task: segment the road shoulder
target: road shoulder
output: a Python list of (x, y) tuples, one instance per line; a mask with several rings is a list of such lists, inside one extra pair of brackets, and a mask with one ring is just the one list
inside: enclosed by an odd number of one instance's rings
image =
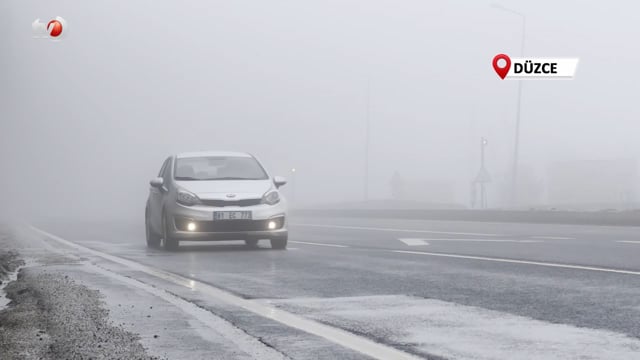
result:
[(0, 237), (0, 267), (5, 277), (22, 265), (16, 279), (7, 284), (4, 291), (9, 302), (0, 312), (0, 351), (5, 359), (112, 358), (145, 359), (157, 359), (148, 354), (138, 340), (138, 336), (112, 323), (99, 291), (92, 289), (74, 280), (72, 272), (55, 270), (59, 263), (73, 264), (76, 260), (56, 254), (46, 255), (48, 251), (42, 251), (37, 257), (28, 241), (23, 243), (15, 229), (10, 229), (5, 226)]
[(0, 311), (0, 350), (3, 359), (49, 359), (72, 358), (124, 359), (257, 359), (282, 359), (286, 357), (222, 319), (216, 318), (216, 326), (203, 326), (199, 318), (205, 315), (211, 318), (215, 316), (160, 289), (103, 268), (73, 250), (55, 245), (25, 229), (12, 229), (9, 236), (0, 237), (0, 248), (19, 253), (26, 263), (20, 270), (16, 279), (6, 287), (7, 296), (11, 301), (6, 308)]

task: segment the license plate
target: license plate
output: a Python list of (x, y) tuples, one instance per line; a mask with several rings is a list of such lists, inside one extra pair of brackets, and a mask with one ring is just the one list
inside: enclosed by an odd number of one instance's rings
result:
[(252, 215), (251, 211), (217, 211), (213, 213), (213, 219), (216, 220), (250, 220), (252, 219)]

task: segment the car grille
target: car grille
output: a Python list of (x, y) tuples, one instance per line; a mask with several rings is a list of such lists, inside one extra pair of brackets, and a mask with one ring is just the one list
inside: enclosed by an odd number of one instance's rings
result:
[(234, 206), (241, 207), (252, 206), (261, 204), (261, 199), (243, 199), (241, 200), (201, 200), (201, 203), (206, 206), (219, 207), (223, 207)]
[[(183, 218), (176, 218), (175, 221), (176, 228), (181, 231), (187, 231), (187, 224), (190, 222), (195, 222), (197, 230), (194, 232), (233, 232), (256, 231), (264, 231), (281, 229), (284, 224), (284, 217), (277, 217), (264, 220), (230, 220), (208, 221), (193, 221)], [(268, 223), (271, 221), (276, 221), (276, 229), (268, 229)]]

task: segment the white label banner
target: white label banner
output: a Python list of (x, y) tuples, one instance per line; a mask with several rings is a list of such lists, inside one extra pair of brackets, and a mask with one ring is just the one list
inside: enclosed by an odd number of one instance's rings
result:
[(511, 58), (511, 65), (505, 79), (510, 79), (514, 80), (523, 79), (573, 79), (576, 71), (579, 60), (578, 58)]

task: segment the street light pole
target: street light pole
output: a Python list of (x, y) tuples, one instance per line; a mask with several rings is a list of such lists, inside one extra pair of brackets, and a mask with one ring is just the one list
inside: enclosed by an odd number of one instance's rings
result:
[[(485, 183), (484, 181), (481, 182), (480, 183), (480, 207), (483, 209), (487, 208), (486, 207)], [(485, 147), (487, 143), (487, 141), (483, 136), (481, 139), (481, 171), (485, 171)]]
[(487, 209), (487, 200), (485, 188), (485, 184), (489, 181), (488, 174), (485, 167), (485, 148), (488, 144), (488, 140), (484, 137), (481, 137), (480, 145), (481, 147), (481, 166), (479, 176), (476, 180), (480, 185), (480, 209)]
[(366, 98), (366, 104), (365, 127), (365, 153), (364, 176), (364, 200), (368, 202), (369, 196), (369, 156), (370, 134), (370, 80), (367, 81)]
[(485, 148), (488, 144), (487, 138), (481, 136), (480, 141), (480, 169), (474, 180), (472, 182), (472, 191), (471, 195), (472, 199), (472, 208), (475, 208), (476, 190), (478, 184), (480, 188), (480, 209), (486, 209), (488, 204), (487, 199), (485, 188), (486, 183), (491, 182), (491, 179), (485, 167)]
[(518, 80), (518, 91), (517, 110), (517, 114), (515, 126), (515, 131), (514, 150), (513, 157), (512, 174), (511, 193), (511, 197), (510, 202), (512, 207), (516, 207), (517, 197), (518, 172), (519, 152), (520, 128), (520, 123), (522, 84), (522, 80)]
[[(522, 80), (518, 80), (517, 107), (515, 129), (515, 133), (513, 157), (510, 201), (510, 205), (515, 208), (517, 199), (518, 170), (519, 156), (520, 127), (521, 111), (522, 84)], [(521, 43), (520, 56), (524, 57), (525, 41), (526, 17), (524, 14), (505, 7), (499, 4), (491, 4), (494, 7), (518, 16), (522, 19)]]

